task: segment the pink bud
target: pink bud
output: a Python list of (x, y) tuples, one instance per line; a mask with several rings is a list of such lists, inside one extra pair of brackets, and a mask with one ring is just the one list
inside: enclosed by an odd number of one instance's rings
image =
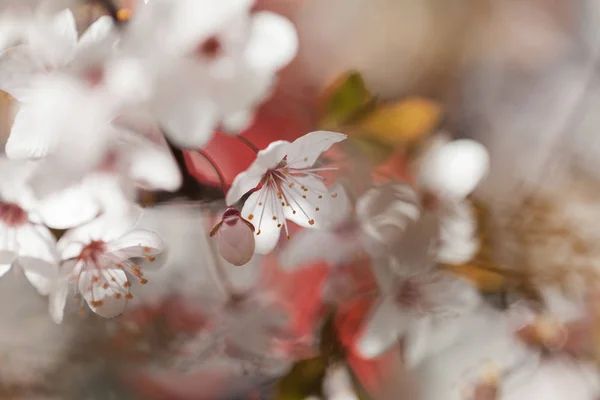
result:
[(217, 240), (217, 247), (220, 254), (225, 260), (234, 265), (239, 266), (243, 265), (250, 261), (255, 251), (254, 226), (249, 222), (241, 217), (240, 212), (233, 207), (229, 207), (223, 215), (221, 222), (214, 227), (210, 236), (216, 236)]

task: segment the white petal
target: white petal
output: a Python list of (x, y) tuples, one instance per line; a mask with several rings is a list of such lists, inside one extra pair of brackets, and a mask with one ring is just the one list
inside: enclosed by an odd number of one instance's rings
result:
[(56, 264), (58, 260), (58, 254), (56, 248), (56, 240), (49, 230), (45, 226), (25, 225), (17, 230), (17, 239), (19, 246), (19, 257), (27, 257), (42, 260), (51, 264)]
[(35, 211), (40, 217), (44, 223), (50, 227), (58, 229), (65, 229), (74, 227), (90, 221), (100, 214), (101, 210), (101, 206), (88, 185), (77, 184), (66, 189), (50, 194), (36, 204)]
[(136, 229), (127, 233), (123, 236), (117, 239), (112, 241), (107, 244), (107, 251), (114, 253), (119, 257), (126, 259), (138, 257), (156, 256), (164, 251), (164, 243), (161, 237), (154, 232), (142, 229)]
[(283, 268), (288, 269), (293, 269), (320, 260), (324, 260), (334, 265), (340, 265), (348, 260), (356, 249), (357, 243), (350, 237), (344, 238), (341, 234), (320, 230), (303, 230), (297, 234), (293, 235), (291, 240), (284, 249), (280, 256), (280, 263)]
[(457, 277), (450, 273), (442, 272), (429, 273), (425, 279), (427, 283), (423, 286), (424, 294), (428, 301), (440, 311), (433, 316), (439, 320), (459, 318), (472, 312), (479, 305), (481, 298), (477, 289), (466, 280)]
[(463, 201), (451, 208), (440, 213), (440, 246), (437, 257), (438, 261), (445, 263), (456, 264), (460, 264), (471, 260), (476, 254), (480, 246), (479, 238), (477, 234), (478, 224), (473, 206), (467, 201)]
[(38, 116), (37, 109), (26, 104), (21, 106), (15, 118), (5, 149), (6, 154), (9, 158), (16, 159), (38, 158), (47, 155), (51, 149), (55, 147), (55, 138), (52, 133), (54, 131), (44, 132), (38, 123)]
[(419, 183), (424, 187), (435, 192), (442, 197), (454, 199), (462, 199), (471, 193), (485, 176), (489, 168), (489, 156), (485, 147), (476, 141), (465, 139), (452, 141), (434, 150), (424, 158), (423, 164), (417, 174)]
[(19, 266), (23, 269), (25, 276), (41, 295), (49, 295), (58, 276), (58, 265), (55, 263), (50, 263), (37, 258), (25, 257), (19, 257), (18, 262)]
[(16, 259), (16, 253), (12, 252), (13, 251), (0, 250), (0, 277), (4, 276), (11, 268), (13, 264)]
[(63, 260), (72, 258), (79, 255), (83, 246), (94, 240), (103, 241), (107, 243), (120, 238), (129, 231), (135, 224), (139, 215), (134, 214), (118, 216), (107, 214), (101, 216), (90, 222), (80, 227), (69, 230), (61, 237), (57, 244), (57, 247)]
[[(116, 269), (112, 269), (102, 272), (110, 279), (114, 279), (107, 289), (104, 289), (102, 285), (97, 283), (93, 283), (93, 279), (96, 274), (95, 272), (83, 271), (80, 276), (79, 283), (79, 289), (91, 310), (97, 314), (105, 318), (112, 318), (122, 313), (127, 303), (125, 296), (125, 285), (127, 281), (126, 275), (123, 271)], [(103, 305), (96, 306), (91, 303), (97, 301), (101, 301)], [(122, 294), (118, 299), (116, 296), (117, 294)]]
[(181, 186), (182, 178), (181, 173), (171, 153), (164, 140), (161, 136), (158, 142), (153, 142), (139, 135), (132, 134), (128, 134), (123, 139), (123, 145), (126, 146), (127, 152), (125, 156), (129, 158), (129, 175), (137, 184), (145, 189), (175, 191)]
[(161, 99), (156, 111), (167, 136), (176, 145), (185, 148), (198, 148), (204, 146), (210, 139), (214, 133), (214, 129), (217, 123), (217, 108), (215, 104), (205, 97), (198, 95), (193, 96), (188, 96), (170, 101), (167, 99)]
[[(283, 224), (283, 212), (278, 210), (276, 194), (267, 192), (267, 187), (253, 193), (246, 201), (242, 210), (242, 217), (252, 223), (255, 228), (255, 251), (259, 254), (268, 254), (274, 249), (278, 242)], [(278, 220), (271, 219), (278, 215), (280, 216)], [(276, 226), (281, 223), (281, 227)]]
[[(329, 225), (331, 222), (329, 214), (333, 208), (337, 207), (337, 197), (333, 199), (328, 189), (320, 179), (310, 176), (289, 178), (287, 182), (283, 185), (282, 190), (285, 196), (285, 200), (291, 205), (283, 207), (286, 218), (303, 227), (310, 228), (317, 228)], [(288, 182), (294, 184), (290, 189)], [(309, 190), (303, 190), (302, 187), (303, 187)]]
[(357, 347), (361, 354), (366, 358), (372, 358), (377, 357), (396, 344), (398, 339), (406, 330), (410, 322), (409, 316), (403, 313), (395, 306), (391, 300), (384, 299), (375, 309), (368, 318), (367, 326), (358, 343)]
[(60, 282), (57, 282), (50, 294), (49, 299), (49, 312), (52, 319), (55, 323), (60, 324), (63, 320), (65, 307), (69, 289), (68, 280), (64, 279), (61, 279)]
[(290, 62), (296, 54), (298, 47), (298, 40), (294, 26), (290, 21), (279, 15), (269, 12), (258, 12), (254, 14), (252, 19), (251, 36), (246, 49), (246, 58), (251, 66), (257, 70), (274, 71), (281, 68)]
[(233, 205), (243, 197), (247, 193), (258, 186), (267, 170), (255, 163), (249, 167), (249, 169), (237, 175), (234, 179), (226, 195), (226, 199), (227, 205)]
[(81, 36), (77, 45), (79, 51), (84, 48), (98, 44), (108, 37), (109, 33), (113, 30), (114, 24), (111, 17), (107, 16), (102, 16), (95, 21), (95, 22), (91, 24)]
[(36, 29), (31, 29), (28, 40), (32, 47), (43, 56), (50, 65), (54, 67), (60, 67), (65, 65), (73, 59), (77, 43), (77, 34), (76, 23), (73, 14), (69, 9), (65, 9), (52, 17), (47, 26), (43, 26)]
[(265, 169), (271, 169), (277, 167), (279, 163), (283, 160), (285, 156), (289, 153), (291, 144), (290, 142), (282, 140), (278, 140), (270, 143), (265, 149), (261, 150), (257, 153), (257, 157), (255, 163)]
[(287, 160), (289, 168), (306, 168), (312, 166), (321, 154), (327, 150), (334, 144), (345, 140), (347, 136), (340, 133), (324, 131), (316, 131), (307, 134), (295, 140), (289, 147), (287, 153)]
[(31, 47), (26, 45), (18, 45), (3, 51), (0, 55), (0, 89), (8, 93), (21, 102), (25, 100), (32, 89), (31, 84), (33, 77), (42, 72), (43, 72), (43, 67), (36, 58), (32, 51)]
[(255, 242), (253, 230), (244, 222), (239, 218), (228, 221), (224, 221), (218, 231), (216, 236), (217, 242), (217, 247), (220, 255), (228, 262), (236, 266), (240, 266), (248, 263), (254, 254), (255, 250)]

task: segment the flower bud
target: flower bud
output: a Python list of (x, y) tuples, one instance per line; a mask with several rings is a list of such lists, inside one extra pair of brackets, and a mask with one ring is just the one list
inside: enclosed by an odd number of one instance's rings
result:
[(216, 236), (217, 242), (217, 248), (221, 256), (228, 262), (236, 266), (240, 266), (245, 264), (250, 261), (255, 252), (254, 226), (248, 221), (242, 218), (240, 212), (236, 209), (232, 207), (228, 207), (223, 216), (221, 221), (213, 229), (210, 235), (211, 237)]

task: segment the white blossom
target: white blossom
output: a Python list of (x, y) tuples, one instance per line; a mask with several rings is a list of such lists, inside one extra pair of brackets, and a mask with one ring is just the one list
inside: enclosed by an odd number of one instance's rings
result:
[(85, 225), (68, 231), (62, 236), (57, 245), (62, 259), (60, 275), (50, 296), (50, 313), (54, 322), (61, 323), (71, 282), (76, 286), (75, 291), (79, 293), (95, 313), (108, 318), (116, 316), (122, 312), (128, 300), (132, 299), (130, 278), (136, 279), (142, 284), (147, 283), (140, 266), (135, 262), (145, 259), (151, 262), (163, 251), (163, 240), (154, 232), (141, 229), (132, 229), (136, 220), (132, 215), (111, 215), (107, 214)]
[(242, 211), (242, 217), (253, 223), (256, 229), (255, 237), (257, 254), (267, 254), (277, 245), (282, 226), (289, 238), (287, 219), (305, 228), (322, 226), (327, 220), (332, 207), (331, 198), (334, 194), (330, 194), (318, 172), (332, 168), (313, 167), (320, 154), (347, 137), (343, 134), (323, 131), (317, 131), (305, 135), (291, 143), (286, 141), (277, 141), (272, 143), (265, 149), (258, 152), (256, 159), (248, 169), (236, 176), (226, 197), (227, 204), (231, 205), (237, 202), (247, 193), (257, 188), (245, 201)]
[(218, 124), (232, 130), (239, 130), (251, 122), (253, 110), (272, 89), (276, 72), (294, 58), (298, 46), (294, 26), (284, 18), (269, 12), (250, 12), (253, 2), (248, 0), (229, 0), (216, 2), (208, 0), (190, 0), (172, 1), (158, 0), (139, 6), (125, 33), (122, 53), (109, 67), (108, 85), (116, 90), (124, 83), (127, 90), (135, 88), (134, 93), (140, 94), (138, 100), (146, 103), (157, 117), (172, 141), (184, 147), (200, 147), (208, 141)]

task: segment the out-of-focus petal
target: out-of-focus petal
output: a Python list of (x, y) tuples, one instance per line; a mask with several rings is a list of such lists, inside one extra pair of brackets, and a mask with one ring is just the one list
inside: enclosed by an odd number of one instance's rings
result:
[(136, 229), (127, 233), (119, 238), (108, 243), (107, 247), (107, 251), (112, 252), (123, 259), (126, 259), (140, 257), (153, 257), (164, 251), (164, 243), (161, 237), (154, 232), (143, 229)]
[(401, 312), (391, 300), (384, 299), (372, 312), (368, 319), (367, 325), (359, 339), (357, 345), (357, 349), (361, 355), (367, 358), (371, 358), (376, 357), (382, 354), (396, 343), (398, 339), (408, 328), (411, 321), (409, 315)]
[(298, 46), (298, 40), (295, 29), (292, 23), (283, 17), (270, 12), (258, 12), (253, 15), (250, 40), (246, 49), (246, 57), (251, 66), (258, 70), (264, 70), (271, 71), (281, 68), (290, 62), (296, 54)]
[(65, 307), (69, 289), (68, 281), (65, 279), (61, 279), (55, 283), (55, 285), (50, 293), (49, 300), (49, 312), (52, 319), (55, 323), (60, 324), (63, 320)]
[(443, 198), (454, 199), (462, 199), (471, 193), (487, 174), (490, 162), (488, 152), (483, 145), (475, 141), (467, 139), (460, 139), (451, 141), (432, 150), (430, 154), (426, 155), (417, 174), (418, 182), (425, 188), (434, 192)]
[(30, 46), (26, 45), (17, 45), (6, 50), (0, 53), (0, 89), (8, 93), (19, 101), (25, 101), (32, 89), (31, 87), (32, 81), (35, 76), (43, 71), (43, 65), (40, 64)]

